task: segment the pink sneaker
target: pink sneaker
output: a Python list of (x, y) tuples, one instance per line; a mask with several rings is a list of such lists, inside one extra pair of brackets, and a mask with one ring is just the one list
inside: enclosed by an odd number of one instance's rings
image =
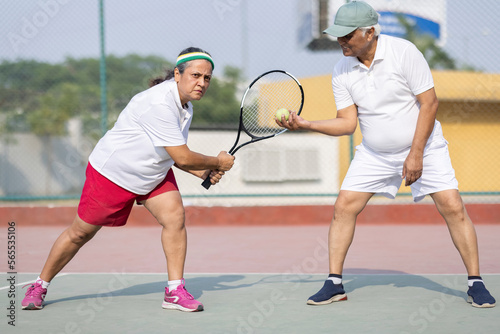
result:
[[(43, 288), (41, 284), (35, 282), (29, 287), (22, 302), (22, 309), (29, 310), (38, 310), (42, 309), (47, 290)], [(24, 285), (23, 288), (29, 285)]]
[(175, 309), (188, 312), (203, 311), (203, 304), (194, 299), (194, 298), (185, 288), (185, 282), (182, 278), (182, 284), (172, 291), (170, 293), (167, 286), (165, 289), (165, 295), (164, 300), (162, 304), (162, 308), (167, 309)]

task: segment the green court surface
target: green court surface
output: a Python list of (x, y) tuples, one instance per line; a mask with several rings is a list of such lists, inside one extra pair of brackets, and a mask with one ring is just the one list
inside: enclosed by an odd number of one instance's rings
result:
[[(40, 311), (22, 311), (19, 306), (25, 291), (21, 285), (36, 278), (36, 274), (16, 274), (15, 300), (8, 297), (10, 275), (3, 273), (1, 277), (0, 303), (3, 313), (0, 329), (1, 333), (187, 333), (221, 334), (238, 333), (479, 333), (500, 333), (500, 307), (485, 309), (474, 308), (466, 302), (466, 277), (462, 275), (389, 275), (379, 274), (375, 275), (359, 274), (344, 275), (344, 284), (349, 300), (322, 306), (305, 305), (307, 298), (322, 287), (326, 275), (310, 275), (289, 273), (273, 274), (186, 274), (186, 287), (205, 307), (205, 311), (192, 313), (161, 309), (161, 305), (165, 283), (165, 275), (116, 273), (104, 274), (62, 274), (54, 279), (48, 291), (45, 308)], [(500, 275), (482, 275), (487, 287), (497, 299), (500, 295)], [(16, 301), (15, 327), (9, 325), (9, 302)]]

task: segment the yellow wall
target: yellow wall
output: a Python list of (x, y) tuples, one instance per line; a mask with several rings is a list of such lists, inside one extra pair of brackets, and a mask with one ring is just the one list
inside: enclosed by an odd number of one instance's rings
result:
[(301, 116), (308, 120), (318, 120), (332, 118), (336, 117), (336, 109), (331, 83), (331, 75), (325, 75), (316, 77), (302, 78), (299, 80), (303, 87), (304, 93), (304, 107)]
[(500, 159), (500, 103), (484, 102), (472, 104), (442, 101), (440, 107), (437, 118), (442, 123), (444, 135), (449, 143), (450, 154), (461, 191), (500, 191), (500, 175), (499, 171)]
[[(445, 138), (449, 141), (450, 154), (459, 184), (460, 190), (470, 192), (500, 191), (500, 173), (498, 173), (500, 161), (500, 75), (468, 72), (433, 71), (435, 87), (440, 103), (437, 119), (442, 123)], [(309, 120), (316, 120), (332, 118), (336, 117), (336, 110), (331, 85), (331, 75), (319, 76), (299, 79), (304, 88), (305, 100), (302, 116)], [(341, 182), (346, 174), (350, 161), (351, 139), (344, 135), (340, 140), (340, 153), (339, 160), (340, 166), (339, 177)], [(353, 137), (354, 146), (360, 143), (362, 138), (358, 127)], [(409, 192), (409, 188), (402, 186), (399, 192)]]

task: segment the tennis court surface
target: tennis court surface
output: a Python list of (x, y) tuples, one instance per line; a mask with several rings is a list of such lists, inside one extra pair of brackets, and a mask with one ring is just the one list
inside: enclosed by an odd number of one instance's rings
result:
[[(20, 304), (25, 291), (22, 287), (36, 278), (52, 244), (64, 226), (20, 227), (17, 232), (17, 258), (15, 327), (8, 325), (9, 288), (8, 275), (2, 269), (0, 299), (4, 315), (0, 324), (0, 333), (338, 333), (498, 333), (500, 329), (500, 307), (479, 310), (466, 303), (466, 274), (444, 224), (438, 225), (359, 225), (345, 265), (344, 280), (348, 301), (322, 306), (306, 305), (306, 299), (320, 289), (327, 274), (327, 239), (328, 223), (305, 226), (188, 226), (188, 254), (186, 266), (186, 288), (206, 306), (203, 312), (189, 313), (161, 309), (166, 278), (164, 261), (160, 243), (159, 227), (130, 227), (102, 229), (52, 283), (47, 294), (46, 307), (41, 311), (21, 311)], [(479, 240), (482, 275), (489, 290), (498, 300), (500, 296), (499, 224), (478, 224), (476, 228)], [(2, 233), (1, 241), (5, 246), (6, 238)]]

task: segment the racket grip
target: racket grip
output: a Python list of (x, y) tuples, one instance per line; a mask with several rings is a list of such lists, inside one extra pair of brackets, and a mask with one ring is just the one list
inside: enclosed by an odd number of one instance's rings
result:
[(203, 181), (202, 186), (208, 190), (212, 184), (211, 185), (210, 176), (209, 174), (206, 179)]

